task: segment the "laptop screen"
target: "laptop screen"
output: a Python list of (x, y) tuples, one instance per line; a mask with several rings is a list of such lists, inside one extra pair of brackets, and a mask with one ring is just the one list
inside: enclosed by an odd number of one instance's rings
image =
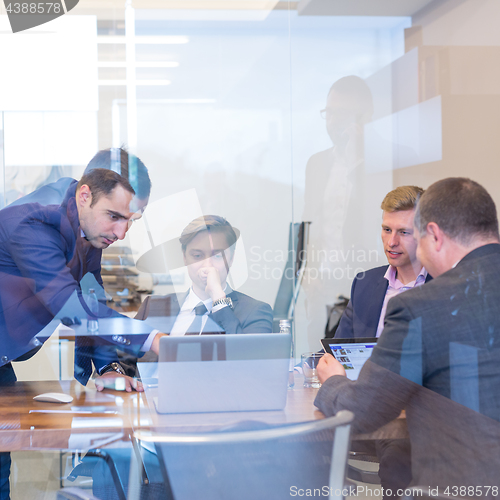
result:
[(322, 343), (325, 350), (334, 356), (343, 366), (346, 371), (346, 377), (352, 380), (357, 379), (362, 367), (366, 361), (371, 355), (377, 340), (376, 338), (362, 339), (334, 339), (323, 339)]

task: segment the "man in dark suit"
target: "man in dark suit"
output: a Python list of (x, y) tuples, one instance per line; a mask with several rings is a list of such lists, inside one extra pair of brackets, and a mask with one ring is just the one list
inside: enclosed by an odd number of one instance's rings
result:
[(135, 319), (143, 319), (160, 316), (162, 331), (174, 335), (217, 333), (237, 334), (242, 333), (272, 333), (272, 308), (267, 304), (231, 289), (226, 280), (233, 261), (235, 246), (237, 239), (236, 230), (222, 217), (211, 215), (196, 218), (183, 230), (180, 240), (184, 263), (187, 267), (192, 286), (187, 292), (178, 295), (174, 294), (161, 297), (146, 297)]
[(353, 281), (350, 299), (335, 334), (336, 338), (348, 338), (379, 337), (382, 331), (388, 302), (391, 297), (429, 281), (431, 278), (416, 256), (417, 243), (414, 237), (413, 224), (415, 209), (418, 199), (423, 193), (423, 189), (415, 186), (401, 186), (388, 193), (385, 197), (381, 205), (383, 211), (382, 226), (382, 240), (385, 252), (389, 265), (375, 268), (358, 274)]
[(343, 366), (327, 353), (317, 367), (322, 385), (314, 403), (327, 417), (344, 408), (355, 412), (354, 432), (369, 432), (394, 419), (404, 408), (411, 443), (413, 484), (434, 488), (434, 492), (458, 496), (495, 498), (498, 494), (498, 471), (500, 464), (500, 366), (498, 362), (500, 351), (500, 316), (497, 311), (500, 300), (500, 242), (495, 204), (484, 188), (475, 182), (465, 178), (450, 178), (434, 183), (422, 196), (417, 207), (415, 222), (419, 259), (434, 277), (430, 283), (394, 297), (389, 303), (383, 331), (370, 359), (365, 363), (357, 381), (347, 380)]
[[(0, 364), (0, 383), (15, 381), (15, 376), (10, 362), (24, 360), (34, 355), (64, 317), (87, 318), (90, 312), (81, 284), (84, 279), (89, 279), (91, 288), (102, 289), (102, 280), (100, 275), (102, 250), (119, 239), (123, 239), (131, 221), (141, 216), (130, 210), (135, 191), (126, 178), (110, 170), (94, 169), (78, 181), (71, 182), (62, 205), (44, 205), (30, 203), (4, 208), (0, 220), (0, 333), (2, 342)], [(117, 361), (116, 347), (127, 348), (138, 354), (141, 345), (145, 343), (149, 333), (135, 336), (107, 335), (103, 327), (91, 342), (83, 343), (81, 352), (77, 349), (75, 359), (75, 376), (84, 386), (92, 372), (92, 362), (100, 375), (109, 378), (121, 373)], [(120, 316), (102, 304), (97, 304), (99, 311), (94, 311), (98, 318), (111, 318)], [(127, 391), (137, 384), (125, 377)]]
[[(83, 176), (79, 182), (72, 180), (61, 205), (42, 205), (38, 203), (26, 203), (7, 207), (0, 212), (0, 384), (11, 384), (16, 378), (11, 362), (24, 360), (33, 356), (58, 325), (61, 318), (85, 318), (89, 317), (114, 318), (120, 315), (101, 304), (96, 304), (98, 311), (91, 311), (86, 302), (82, 282), (88, 278), (95, 289), (102, 288), (101, 269), (101, 251), (119, 239), (123, 239), (131, 221), (141, 216), (131, 210), (135, 191), (127, 179), (114, 171), (97, 168)], [(97, 390), (102, 390), (107, 380), (118, 377), (124, 378), (126, 390), (142, 390), (142, 386), (127, 376), (118, 363), (116, 346), (129, 348), (137, 354), (153, 332), (135, 336), (110, 334), (101, 330), (97, 336), (76, 338), (75, 361), (75, 377), (85, 386), (92, 372), (92, 363), (100, 376), (96, 381)], [(10, 454), (0, 453), (0, 498), (9, 498)], [(156, 332), (149, 345), (155, 347), (160, 336)]]

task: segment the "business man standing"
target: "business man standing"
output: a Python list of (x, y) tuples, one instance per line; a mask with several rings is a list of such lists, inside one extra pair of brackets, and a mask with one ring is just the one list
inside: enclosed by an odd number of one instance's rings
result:
[(500, 242), (495, 204), (484, 188), (470, 179), (448, 178), (431, 185), (418, 202), (415, 218), (418, 258), (435, 279), (423, 287), (418, 287), (391, 299), (388, 305), (384, 329), (370, 359), (365, 364), (356, 382), (347, 380), (343, 366), (327, 353), (317, 368), (322, 385), (314, 403), (327, 417), (342, 409), (349, 409), (355, 413), (354, 432), (370, 431), (390, 421), (405, 408), (412, 451), (413, 484), (440, 489), (438, 493), (494, 498), (498, 493), (498, 471), (500, 464), (500, 366), (498, 362), (500, 350), (500, 316), (497, 311), (500, 300)]
[[(124, 238), (131, 222), (140, 217), (142, 212), (131, 212), (131, 205), (135, 192), (128, 180), (114, 171), (97, 168), (90, 171), (78, 182), (72, 180), (61, 206), (30, 203), (4, 208), (0, 220), (0, 301), (2, 305), (0, 312), (0, 383), (15, 381), (11, 361), (22, 361), (34, 355), (56, 327), (62, 316), (86, 318), (90, 312), (81, 287), (81, 278), (90, 277), (96, 289), (102, 286), (101, 269), (102, 250), (116, 241)], [(83, 345), (86, 349), (77, 350), (75, 357), (75, 376), (84, 386), (92, 372), (92, 362), (100, 376), (124, 375), (117, 362), (116, 347), (133, 349), (137, 354), (143, 343), (149, 349), (155, 339), (147, 339), (148, 335), (130, 336), (110, 335), (101, 343), (102, 335), (94, 338), (91, 345)], [(98, 317), (119, 316), (116, 312), (100, 304)], [(135, 382), (125, 376), (127, 391), (136, 386)]]
[[(81, 284), (82, 277), (90, 277), (97, 287), (102, 286), (101, 271), (101, 251), (116, 241), (124, 238), (131, 222), (141, 216), (142, 211), (136, 213), (132, 207), (135, 191), (127, 178), (111, 170), (97, 168), (84, 175), (80, 181), (71, 181), (62, 204), (42, 206), (36, 202), (10, 206), (0, 212), (0, 384), (13, 383), (16, 379), (11, 363), (32, 357), (54, 330), (62, 316), (84, 317), (95, 314), (99, 317), (113, 317), (119, 314), (98, 303), (99, 311), (91, 311), (86, 303)], [(124, 378), (127, 391), (143, 389), (139, 383), (126, 375), (118, 362), (116, 347), (130, 349), (135, 353), (157, 347), (161, 334), (152, 332), (136, 335), (113, 335), (95, 335), (82, 342), (79, 336), (76, 341), (75, 358), (75, 377), (85, 386), (91, 374), (93, 364), (100, 377), (96, 382), (97, 389), (102, 391), (106, 379), (120, 377)], [(0, 453), (0, 499), (9, 498), (9, 483), (10, 457), (8, 453)]]

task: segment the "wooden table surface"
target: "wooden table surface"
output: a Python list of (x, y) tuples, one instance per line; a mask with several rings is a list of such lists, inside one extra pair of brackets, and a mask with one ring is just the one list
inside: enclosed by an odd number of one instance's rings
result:
[[(153, 401), (156, 394), (154, 389), (141, 393), (129, 393), (107, 389), (100, 393), (90, 386), (84, 387), (74, 381), (17, 382), (0, 388), (0, 451), (11, 451), (35, 449), (70, 450), (84, 450), (92, 448), (126, 446), (132, 432), (138, 429), (161, 431), (186, 431), (207, 430), (224, 425), (229, 426), (245, 420), (257, 420), (271, 424), (299, 422), (324, 418), (323, 414), (312, 405), (318, 389), (302, 387), (302, 376), (296, 375), (294, 388), (288, 391), (287, 404), (283, 411), (241, 412), (161, 415), (156, 412)], [(406, 423), (403, 418), (388, 424), (372, 434), (355, 437), (362, 439), (375, 439), (407, 436)], [(48, 392), (61, 392), (73, 396), (73, 402), (66, 404), (33, 401), (34, 396)]]
[[(94, 389), (82, 387), (77, 381), (46, 381), (42, 382), (17, 382), (11, 385), (0, 386), (0, 451), (11, 451), (31, 449), (84, 449), (103, 446), (128, 440), (132, 427), (130, 417), (138, 414), (137, 408), (141, 409), (145, 397), (139, 393), (129, 394), (116, 391), (98, 392)], [(74, 399), (72, 403), (64, 404), (33, 401), (33, 396), (48, 392), (57, 392), (71, 395)]]
[[(138, 428), (152, 430), (181, 430), (208, 429), (212, 426), (225, 425), (244, 420), (259, 420), (271, 423), (296, 422), (322, 418), (323, 414), (314, 408), (313, 401), (317, 390), (303, 388), (299, 382), (294, 389), (288, 391), (287, 405), (284, 411), (240, 412), (198, 414), (158, 415), (152, 400), (154, 393), (129, 393), (107, 389), (101, 393), (89, 386), (83, 387), (76, 381), (36, 381), (34, 382), (20, 382), (0, 387), (0, 451), (11, 451), (33, 449), (84, 449), (108, 446), (123, 446), (132, 432)], [(57, 392), (71, 395), (74, 399), (72, 403), (64, 404), (33, 401), (33, 396), (48, 392)]]
[[(205, 413), (171, 414), (159, 414), (155, 411), (150, 411), (148, 425), (152, 430), (161, 431), (182, 431), (186, 432), (207, 431), (220, 426), (230, 426), (242, 421), (256, 420), (270, 424), (280, 424), (302, 422), (324, 418), (323, 414), (314, 407), (313, 403), (318, 389), (304, 388), (302, 376), (296, 376), (295, 388), (288, 390), (286, 409), (279, 411), (260, 411)], [(157, 388), (151, 389), (146, 388), (145, 395), (148, 407), (155, 408), (153, 399), (157, 397)]]

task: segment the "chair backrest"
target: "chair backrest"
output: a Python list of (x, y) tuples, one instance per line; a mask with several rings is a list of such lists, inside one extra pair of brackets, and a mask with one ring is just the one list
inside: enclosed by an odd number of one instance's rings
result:
[(273, 309), (274, 315), (273, 331), (278, 331), (279, 319), (292, 319), (293, 313), (292, 307), (294, 302), (298, 295), (303, 271), (305, 270), (307, 253), (308, 233), (310, 222), (303, 222), (299, 223), (290, 223), (288, 251), (287, 261), (284, 268), (280, 284)]
[[(349, 446), (350, 427), (353, 417), (351, 412), (341, 411), (335, 417), (309, 422), (271, 427), (260, 422), (243, 422), (233, 427), (205, 433), (167, 433), (163, 434), (139, 431), (134, 436), (141, 443), (154, 443), (159, 457), (168, 498), (179, 500), (191, 500), (199, 498), (206, 500), (246, 500), (263, 498), (288, 499), (301, 489), (318, 489), (332, 492), (331, 496), (341, 497), (344, 484)], [(142, 494), (139, 480), (134, 479), (137, 465), (132, 465), (130, 477), (129, 499), (140, 499)]]

